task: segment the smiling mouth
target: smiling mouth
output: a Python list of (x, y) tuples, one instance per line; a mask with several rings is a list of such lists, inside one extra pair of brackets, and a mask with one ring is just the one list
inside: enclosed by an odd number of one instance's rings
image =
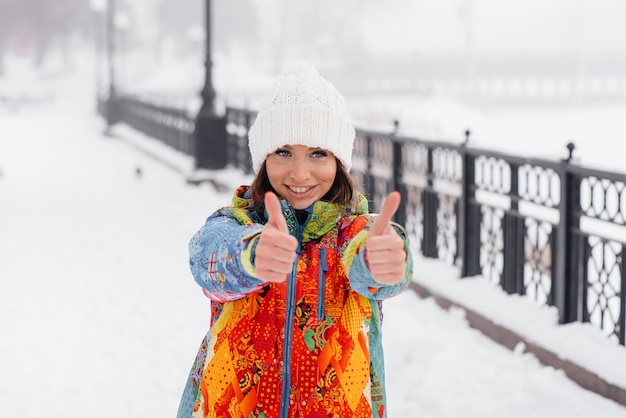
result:
[(300, 194), (305, 193), (312, 189), (314, 187), (303, 187), (287, 186), (288, 189), (294, 193)]

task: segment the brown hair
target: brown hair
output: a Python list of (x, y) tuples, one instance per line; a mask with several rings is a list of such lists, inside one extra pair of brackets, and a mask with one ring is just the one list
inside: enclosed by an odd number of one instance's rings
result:
[[(353, 179), (340, 161), (336, 158), (337, 170), (336, 175), (333, 183), (330, 189), (320, 200), (342, 205), (349, 205), (356, 194), (356, 186)], [(254, 210), (258, 212), (262, 213), (264, 206), (263, 201), (265, 193), (268, 191), (276, 192), (271, 185), (267, 174), (266, 163), (264, 160), (256, 176), (252, 182), (250, 189), (253, 202)]]

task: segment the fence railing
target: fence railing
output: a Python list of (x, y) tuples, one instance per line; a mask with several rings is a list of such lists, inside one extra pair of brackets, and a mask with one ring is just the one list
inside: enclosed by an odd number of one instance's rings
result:
[[(570, 163), (568, 159), (559, 161), (525, 158), (443, 142), (428, 141), (386, 133), (357, 130), (351, 173), (371, 201), (373, 209), (393, 190), (399, 190), (404, 195), (395, 220), (405, 226), (415, 249), (425, 256), (460, 266), (463, 277), (481, 275), (510, 293), (525, 295), (538, 303), (557, 307), (561, 322), (589, 322), (601, 330), (610, 338), (624, 345), (626, 325), (626, 174), (584, 168)], [(130, 110), (138, 104), (129, 100), (127, 107), (130, 116), (120, 116), (120, 120), (139, 120), (133, 126), (173, 146), (189, 140), (190, 125), (174, 123), (169, 111), (153, 109), (147, 105), (145, 110)], [(227, 107), (225, 116), (227, 164), (251, 173), (251, 160), (247, 142), (247, 134), (257, 112)], [(179, 130), (184, 140), (171, 140), (168, 129)]]
[(195, 128), (195, 118), (184, 109), (166, 104), (158, 104), (152, 99), (145, 99), (138, 96), (128, 95), (119, 95), (110, 100), (102, 97), (98, 99), (98, 112), (107, 119), (113, 122), (123, 122), (141, 132), (162, 142), (183, 153), (195, 157), (197, 152), (194, 132)]

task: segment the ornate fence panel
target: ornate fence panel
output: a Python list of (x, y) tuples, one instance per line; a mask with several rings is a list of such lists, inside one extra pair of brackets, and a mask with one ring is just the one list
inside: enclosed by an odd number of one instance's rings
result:
[(570, 234), (569, 251), (573, 254), (569, 261), (569, 268), (572, 281), (570, 291), (571, 295), (581, 295), (576, 299), (577, 303), (570, 308), (568, 320), (589, 322), (601, 329), (611, 338), (624, 344), (625, 340), (626, 314), (625, 298), (626, 288), (626, 176), (613, 173), (575, 168), (571, 168), (569, 175), (577, 197)]
[(510, 156), (482, 151), (467, 150), (474, 155), (473, 159), (475, 176), (474, 183), (468, 186), (474, 191), (469, 203), (475, 215), (480, 210), (480, 219), (468, 220), (480, 223), (480, 271), (485, 278), (501, 286), (506, 292), (526, 295), (542, 304), (555, 304), (553, 274), (555, 266), (553, 259), (555, 252), (560, 199), (560, 179), (555, 168), (560, 164), (536, 160), (524, 160)]
[(450, 264), (455, 264), (459, 258), (459, 248), (458, 233), (460, 200), (462, 196), (463, 168), (463, 148), (458, 147), (447, 144), (435, 144), (431, 151), (430, 163), (432, 168), (431, 179), (431, 190), (427, 192), (431, 199), (436, 199), (432, 204), (431, 212), (436, 214), (435, 219), (430, 219), (433, 224), (430, 228), (424, 226), (426, 230), (431, 229), (434, 236), (436, 252), (436, 257)]
[(356, 133), (354, 157), (358, 162), (353, 169), (355, 181), (360, 185), (370, 200), (370, 206), (377, 211), (387, 195), (394, 190), (394, 159), (393, 138), (386, 134), (360, 130)]

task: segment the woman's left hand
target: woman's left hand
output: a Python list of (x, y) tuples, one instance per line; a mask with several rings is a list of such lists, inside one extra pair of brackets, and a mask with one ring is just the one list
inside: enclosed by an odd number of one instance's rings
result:
[(399, 192), (395, 191), (388, 195), (379, 214), (370, 228), (366, 242), (365, 256), (368, 264), (369, 269), (373, 277), (378, 283), (385, 284), (395, 284), (401, 281), (405, 277), (406, 263), (406, 253), (404, 249), (404, 240), (396, 232), (391, 225), (391, 219), (399, 207), (401, 196)]

